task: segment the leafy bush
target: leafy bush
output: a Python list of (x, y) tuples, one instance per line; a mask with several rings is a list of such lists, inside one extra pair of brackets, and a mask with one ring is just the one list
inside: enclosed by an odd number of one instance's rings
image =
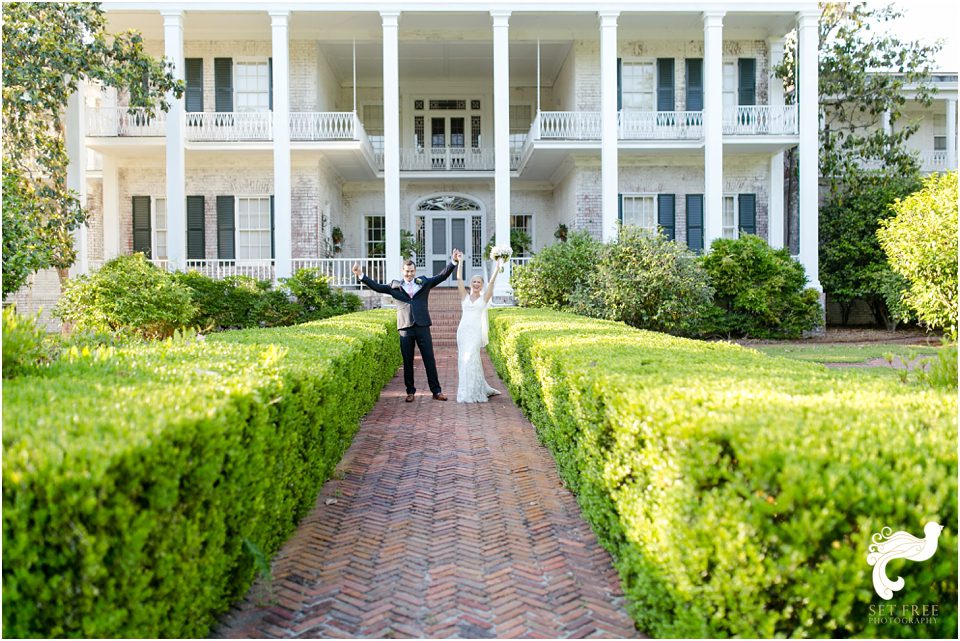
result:
[(733, 334), (758, 338), (794, 338), (822, 324), (822, 312), (817, 291), (805, 288), (807, 280), (802, 265), (791, 257), (786, 249), (774, 250), (762, 238), (752, 235), (745, 235), (736, 240), (718, 239), (711, 244), (711, 250), (700, 259), (714, 290), (714, 302), (722, 312), (712, 314), (712, 327), (707, 328), (710, 333)]
[(668, 239), (663, 234), (652, 234), (633, 226), (621, 227), (617, 241), (603, 246), (596, 266), (589, 275), (585, 286), (574, 296), (572, 310), (584, 315), (621, 321), (634, 327), (678, 334), (689, 334), (697, 331), (699, 317), (709, 305), (712, 293), (706, 274), (697, 262), (696, 255), (684, 246)]
[(934, 387), (954, 390), (958, 388), (958, 347), (957, 342), (943, 346), (937, 353), (937, 357), (932, 362), (928, 371), (921, 373), (920, 380)]
[(572, 294), (585, 283), (589, 275), (595, 267), (603, 244), (584, 231), (578, 231), (569, 235), (567, 242), (547, 246), (533, 257), (527, 264), (514, 267), (511, 276), (511, 284), (518, 304), (527, 307), (543, 307), (555, 309), (563, 309), (569, 307)]
[[(764, 355), (734, 345), (687, 340), (546, 310), (491, 310), (489, 350), (498, 371), (554, 456), (564, 482), (576, 493), (584, 514), (615, 561), (638, 628), (653, 637), (955, 637), (957, 628), (957, 399), (955, 394)], [(886, 527), (922, 535), (925, 522), (933, 520), (945, 525), (936, 555), (928, 561), (891, 567), (887, 573), (904, 575), (906, 586), (895, 598), (906, 604), (940, 604), (938, 620), (918, 625), (871, 621), (870, 607), (883, 602), (875, 595), (866, 558), (872, 534)]]
[(43, 376), (22, 376), (4, 383), (3, 444), (3, 632), (9, 637), (168, 638), (204, 638), (218, 615), (247, 590), (257, 569), (251, 548), (271, 556), (314, 503), (318, 491), (348, 446), (363, 414), (374, 404), (383, 385), (401, 363), (393, 313), (377, 310), (287, 328), (225, 332), (199, 340), (188, 335), (135, 346), (73, 353), (53, 364)]
[(362, 308), (362, 303), (359, 297), (354, 294), (331, 288), (329, 278), (316, 269), (303, 268), (296, 271), (292, 277), (282, 280), (283, 291), (288, 293), (294, 297), (300, 309), (299, 322), (322, 319), (339, 314), (358, 311)]
[(945, 174), (934, 174), (925, 179), (923, 189), (893, 205), (896, 216), (881, 222), (877, 235), (893, 270), (908, 280), (910, 285), (903, 297), (905, 303), (915, 311), (919, 320), (930, 327), (941, 329), (951, 338), (957, 338), (958, 314), (958, 235), (957, 171)]
[(3, 308), (2, 315), (3, 328), (2, 333), (2, 378), (10, 378), (34, 371), (40, 364), (48, 360), (52, 356), (46, 342), (46, 332), (38, 325), (39, 313), (34, 317), (22, 316), (16, 312), (15, 307), (11, 305)]
[(116, 257), (104, 264), (102, 268), (88, 276), (80, 276), (67, 282), (55, 311), (57, 316), (82, 331), (111, 331), (136, 334), (149, 338), (169, 337), (177, 329), (187, 327), (196, 312), (191, 300), (190, 290), (176, 281), (172, 276), (151, 263), (141, 254)]
[(192, 301), (197, 311), (189, 324), (204, 332), (251, 327), (257, 325), (257, 310), (263, 292), (256, 279), (243, 276), (229, 277), (221, 280), (213, 279), (195, 271), (173, 273), (175, 280), (190, 289)]

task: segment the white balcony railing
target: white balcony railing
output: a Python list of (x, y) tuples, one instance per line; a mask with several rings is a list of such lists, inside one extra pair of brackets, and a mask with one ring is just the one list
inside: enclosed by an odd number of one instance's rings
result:
[[(214, 279), (222, 279), (227, 277), (240, 276), (250, 277), (259, 280), (272, 280), (274, 276), (274, 265), (272, 260), (249, 262), (230, 260), (210, 259), (206, 260), (187, 260), (185, 271), (195, 271)], [(174, 271), (169, 261), (165, 259), (151, 259), (154, 264), (168, 271)]]
[(797, 110), (795, 105), (770, 106), (764, 105), (755, 106), (739, 106), (734, 110), (726, 110), (723, 115), (723, 134), (728, 135), (793, 135), (799, 132), (798, 125)]
[(540, 140), (600, 140), (601, 120), (600, 111), (550, 111), (539, 113), (531, 130)]
[[(495, 151), (490, 148), (482, 148), (474, 149), (455, 147), (433, 147), (429, 148), (400, 148), (400, 171), (495, 171)], [(519, 150), (511, 149), (510, 160), (510, 169), (515, 170), (519, 165), (520, 158)], [(375, 151), (374, 156), (377, 169), (383, 172), (384, 166), (384, 153)]]
[(953, 171), (958, 167), (948, 167), (946, 150), (936, 150), (934, 151), (927, 151), (919, 152), (918, 157), (921, 172), (926, 173)]
[(619, 139), (624, 140), (641, 140), (645, 139), (670, 140), (699, 139), (703, 136), (703, 111), (632, 111), (624, 110), (619, 113)]
[(343, 140), (354, 140), (359, 139), (358, 131), (363, 128), (354, 112), (295, 112), (290, 114), (290, 139), (297, 141)]
[(119, 136), (138, 137), (161, 137), (166, 135), (166, 113), (161, 111), (152, 111), (142, 108), (135, 108), (131, 111), (128, 107), (104, 107), (97, 109), (89, 109), (86, 113), (86, 123), (87, 135), (93, 137), (115, 137)]
[(353, 263), (359, 263), (365, 274), (375, 281), (382, 282), (386, 281), (386, 258), (364, 258), (338, 257), (336, 258), (307, 258), (293, 259), (292, 264), (293, 271), (303, 268), (317, 269), (329, 278), (331, 286), (343, 288), (356, 288), (361, 287), (352, 271)]
[(188, 112), (186, 116), (186, 139), (191, 141), (210, 142), (270, 141), (272, 137), (273, 114), (269, 112)]

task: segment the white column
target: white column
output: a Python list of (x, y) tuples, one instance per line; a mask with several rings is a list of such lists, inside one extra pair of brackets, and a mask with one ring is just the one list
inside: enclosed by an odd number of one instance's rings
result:
[(618, 227), (618, 125), (617, 100), (617, 22), (620, 11), (600, 11), (599, 15), (600, 23), (601, 135), (601, 209), (602, 241), (610, 242), (616, 239)]
[(957, 143), (957, 99), (948, 99), (946, 102), (946, 133), (947, 137), (946, 146), (946, 163), (947, 161), (946, 170), (951, 171), (957, 170), (958, 166)]
[(819, 124), (818, 87), (818, 12), (805, 12), (798, 14), (799, 77), (799, 259), (806, 271), (810, 286), (822, 292), (822, 287), (819, 281), (818, 242), (818, 128)]
[(386, 253), (386, 280), (399, 273), (401, 266), (400, 241), (400, 120), (398, 26), (400, 12), (381, 12), (383, 35), (384, 170)]
[[(770, 162), (770, 171), (768, 221), (768, 244), (775, 249), (783, 248), (785, 239), (784, 194), (784, 153), (780, 151), (772, 156)], [(781, 108), (785, 103), (783, 82), (772, 70), (778, 65), (782, 63), (784, 51), (784, 40), (780, 38), (770, 38), (769, 42), (769, 101), (772, 108)]]
[[(81, 205), (85, 208), (87, 204), (86, 175), (86, 167), (87, 151), (85, 145), (85, 82), (80, 78), (77, 90), (68, 99), (65, 127), (65, 146), (69, 159), (67, 174), (67, 187), (78, 194)], [(82, 224), (74, 233), (74, 244), (77, 251), (77, 259), (70, 271), (70, 277), (87, 273), (89, 269), (88, 261), (87, 224)]]
[(120, 215), (118, 165), (115, 157), (104, 153), (102, 158), (103, 240), (104, 247), (103, 256), (105, 261), (120, 256)]
[[(510, 246), (510, 161), (509, 138), (509, 42), (508, 25), (511, 11), (491, 11), (493, 26), (494, 69), (494, 136), (495, 160), (495, 245)], [(508, 296), (512, 291), (510, 284), (510, 267), (507, 263), (503, 273), (499, 275), (495, 287), (494, 296)], [(484, 260), (488, 260), (489, 256), (484, 256)]]
[(708, 250), (712, 241), (722, 235), (723, 176), (722, 99), (723, 86), (722, 73), (722, 24), (724, 12), (703, 12), (704, 34), (704, 112), (703, 116), (705, 141), (704, 156), (704, 251)]
[(274, 181), (274, 216), (275, 278), (285, 278), (292, 275), (291, 173), (289, 90), (289, 76), (288, 11), (271, 11), (273, 74), (273, 147)]
[[(183, 100), (174, 98), (172, 93), (167, 96), (171, 106), (166, 119), (166, 187), (168, 226), (167, 240), (169, 265), (172, 269), (185, 269), (186, 249), (185, 178), (185, 150), (184, 146), (185, 130), (185, 112)], [(163, 11), (165, 57), (174, 63), (174, 76), (182, 81), (184, 77), (183, 42), (183, 11)]]

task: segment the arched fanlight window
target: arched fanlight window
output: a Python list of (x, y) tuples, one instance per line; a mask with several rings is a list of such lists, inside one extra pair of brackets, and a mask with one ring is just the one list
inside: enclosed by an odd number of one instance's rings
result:
[(470, 199), (461, 196), (451, 195), (442, 195), (429, 198), (421, 202), (416, 209), (419, 211), (480, 211), (480, 207), (478, 203)]

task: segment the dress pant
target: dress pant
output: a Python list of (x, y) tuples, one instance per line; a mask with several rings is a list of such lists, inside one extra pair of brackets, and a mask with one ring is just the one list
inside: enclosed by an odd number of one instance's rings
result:
[(415, 326), (399, 329), (401, 351), (403, 359), (404, 373), (404, 381), (407, 394), (412, 394), (416, 392), (414, 381), (414, 345), (419, 348), (426, 372), (429, 388), (433, 394), (441, 394), (441, 387), (439, 381), (430, 330), (429, 326)]

